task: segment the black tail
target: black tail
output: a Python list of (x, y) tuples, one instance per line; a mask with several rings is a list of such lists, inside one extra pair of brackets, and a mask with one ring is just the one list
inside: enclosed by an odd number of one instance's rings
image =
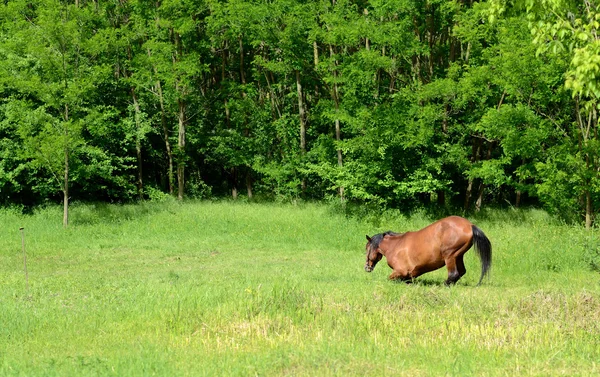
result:
[(492, 247), (490, 241), (480, 228), (472, 224), (473, 239), (475, 248), (479, 256), (481, 263), (481, 274), (480, 279), (478, 285), (480, 285), (483, 279), (488, 273), (491, 267), (492, 259)]

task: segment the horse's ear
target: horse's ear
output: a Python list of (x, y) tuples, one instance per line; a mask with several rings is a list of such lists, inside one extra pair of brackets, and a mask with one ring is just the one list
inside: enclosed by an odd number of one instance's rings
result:
[(370, 238), (367, 234), (366, 236), (366, 240), (367, 238), (368, 242), (371, 242), (371, 236)]

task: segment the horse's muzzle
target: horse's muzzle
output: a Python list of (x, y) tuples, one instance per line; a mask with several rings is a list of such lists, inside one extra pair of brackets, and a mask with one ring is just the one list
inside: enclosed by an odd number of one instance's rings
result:
[(373, 266), (365, 265), (364, 270), (367, 272), (372, 272), (374, 268)]

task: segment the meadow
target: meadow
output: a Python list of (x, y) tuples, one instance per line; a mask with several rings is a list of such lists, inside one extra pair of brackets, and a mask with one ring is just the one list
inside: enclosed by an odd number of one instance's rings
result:
[[(223, 202), (170, 202), (129, 205), (74, 205), (71, 212), (71, 225), (63, 230), (60, 207), (47, 207), (27, 216), (11, 209), (0, 210), (0, 376), (384, 376), (389, 375), (448, 376), (584, 376), (600, 374), (600, 287), (598, 230), (587, 232), (580, 227), (563, 224), (539, 210), (507, 210), (485, 211), (470, 219), (484, 231), (494, 245), (491, 277), (476, 287), (481, 267), (473, 249), (466, 254), (467, 275), (454, 287), (444, 287), (445, 268), (422, 276), (410, 285), (386, 280), (391, 271), (383, 260), (371, 274), (364, 272), (366, 236), (390, 229), (397, 231), (417, 230), (436, 219), (422, 211), (408, 215), (397, 211), (348, 216), (324, 204), (266, 204)], [(19, 227), (24, 227), (29, 283), (26, 287)]]

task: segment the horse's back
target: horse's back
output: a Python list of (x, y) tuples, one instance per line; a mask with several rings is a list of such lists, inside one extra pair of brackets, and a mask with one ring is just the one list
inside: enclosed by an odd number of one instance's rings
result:
[(415, 236), (419, 236), (423, 235), (428, 237), (435, 234), (442, 236), (453, 233), (463, 233), (471, 235), (472, 233), (472, 223), (468, 220), (462, 217), (458, 216), (450, 216), (439, 220), (416, 232), (412, 232)]
[(449, 216), (445, 218), (438, 220), (438, 222), (443, 223), (449, 224), (453, 226), (460, 227), (467, 227), (469, 228), (469, 230), (472, 225), (470, 221), (465, 218), (459, 216), (453, 215), (454, 216)]
[(450, 216), (439, 220), (417, 231), (411, 231), (386, 238), (391, 251), (398, 252), (404, 251), (410, 259), (430, 258), (437, 259), (448, 250), (457, 249), (472, 241), (472, 223), (466, 219), (458, 216)]
[(439, 253), (443, 253), (447, 250), (458, 248), (472, 241), (472, 223), (468, 220), (459, 216), (450, 216), (439, 220), (420, 230), (415, 232), (410, 232), (411, 236), (409, 241), (416, 250), (414, 251), (422, 252), (427, 251)]
[(444, 226), (444, 232), (462, 233), (470, 238), (472, 237), (472, 223), (468, 220), (462, 217), (458, 216), (450, 216), (438, 221)]

